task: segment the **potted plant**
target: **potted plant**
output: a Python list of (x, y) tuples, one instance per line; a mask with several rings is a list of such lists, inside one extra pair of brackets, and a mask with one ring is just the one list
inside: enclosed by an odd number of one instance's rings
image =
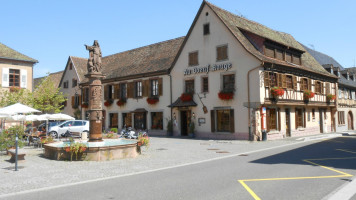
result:
[(192, 94), (190, 93), (182, 93), (180, 97), (181, 101), (185, 102), (192, 101)]
[(71, 162), (74, 154), (76, 155), (76, 160), (78, 160), (78, 155), (79, 153), (79, 158), (81, 158), (83, 154), (83, 152), (85, 152), (87, 148), (87, 145), (83, 143), (79, 142), (70, 142), (70, 144), (63, 147), (66, 152), (69, 153), (70, 153), (70, 160)]
[(120, 98), (117, 102), (118, 107), (119, 106), (123, 106), (126, 102), (126, 99), (124, 98)]
[(326, 97), (328, 101), (331, 101), (336, 99), (336, 95), (331, 94), (327, 94)]
[[(8, 151), (10, 149), (15, 148), (16, 140), (16, 132), (18, 137), (19, 138), (23, 138), (24, 134), (24, 130), (22, 126), (13, 126), (3, 131), (0, 135), (0, 150), (4, 150)], [(23, 140), (19, 139), (18, 142), (18, 147), (21, 148), (23, 147), (25, 143)]]
[(109, 99), (105, 101), (104, 104), (106, 107), (111, 106), (113, 102), (113, 100), (111, 99)]
[(158, 101), (159, 103), (159, 98), (157, 97), (148, 97), (146, 101), (147, 101), (148, 104), (153, 105), (157, 103)]
[(218, 93), (218, 97), (222, 100), (227, 100), (225, 101), (233, 99), (234, 93), (233, 91), (229, 90), (222, 90)]
[(303, 95), (303, 96), (305, 103), (308, 103), (309, 101), (309, 99), (313, 98), (315, 95), (316, 94), (309, 90), (304, 90)]
[(273, 87), (272, 86), (271, 91), (272, 98), (274, 101), (278, 101), (279, 97), (283, 96), (285, 92), (283, 88), (279, 87), (275, 87), (277, 86)]
[(81, 107), (84, 108), (88, 108), (89, 105), (88, 102), (85, 102), (81, 104)]

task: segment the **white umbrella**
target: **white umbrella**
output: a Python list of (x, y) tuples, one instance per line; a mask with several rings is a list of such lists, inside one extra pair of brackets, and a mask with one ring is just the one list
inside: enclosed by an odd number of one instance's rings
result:
[(6, 114), (11, 115), (21, 113), (25, 114), (28, 113), (42, 112), (40, 111), (27, 106), (20, 103), (16, 103), (16, 104), (11, 105), (0, 109), (0, 114)]
[(68, 115), (67, 114), (58, 113), (56, 114), (49, 115), (51, 116), (47, 119), (52, 120), (74, 120), (75, 118)]
[(24, 121), (26, 118), (26, 116), (24, 115), (13, 115), (7, 118), (10, 120), (19, 121)]
[(46, 118), (41, 115), (26, 115), (26, 121), (43, 121), (48, 119)]

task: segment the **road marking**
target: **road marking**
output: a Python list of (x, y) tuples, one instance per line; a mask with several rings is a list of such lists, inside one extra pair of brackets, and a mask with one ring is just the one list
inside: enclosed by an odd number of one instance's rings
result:
[(356, 154), (356, 152), (351, 151), (343, 149), (337, 149), (335, 150), (342, 151), (350, 153)]
[(343, 141), (339, 141), (335, 140), (324, 139), (323, 141), (322, 139), (322, 142), (326, 142), (337, 143), (345, 143)]
[(341, 174), (342, 175), (324, 176), (302, 177), (295, 177), (275, 178), (256, 179), (252, 179), (238, 180), (240, 183), (249, 193), (255, 200), (260, 200), (260, 199), (257, 195), (245, 182), (260, 181), (267, 181), (286, 180), (291, 180), (310, 179), (317, 179), (330, 178), (349, 177), (354, 176), (347, 173), (328, 167), (321, 165), (311, 161), (311, 160), (315, 161), (316, 160), (322, 161), (323, 160), (331, 160), (350, 159), (356, 159), (356, 157), (345, 157), (343, 158), (331, 158), (311, 159), (307, 159), (303, 160), (303, 161), (316, 166), (319, 166), (325, 169)]

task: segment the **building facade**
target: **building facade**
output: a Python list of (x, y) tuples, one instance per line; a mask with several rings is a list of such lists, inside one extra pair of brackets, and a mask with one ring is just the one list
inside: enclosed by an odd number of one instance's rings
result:
[(1, 86), (3, 90), (10, 90), (14, 87), (28, 90), (32, 92), (33, 82), (33, 67), (38, 61), (34, 59), (20, 53), (3, 44), (0, 43), (0, 73), (1, 75), (0, 80)]

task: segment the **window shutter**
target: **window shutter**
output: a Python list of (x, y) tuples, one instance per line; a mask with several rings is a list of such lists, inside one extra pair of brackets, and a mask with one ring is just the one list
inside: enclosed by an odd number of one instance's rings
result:
[(269, 76), (269, 72), (265, 71), (264, 74), (264, 83), (265, 87), (270, 87), (270, 81)]
[(164, 79), (160, 78), (158, 80), (158, 95), (161, 96), (163, 95), (163, 85), (162, 84), (163, 80)]
[(74, 107), (75, 105), (75, 96), (72, 96), (71, 99), (71, 106)]
[(133, 98), (134, 96), (133, 97), (134, 91), (134, 82), (130, 82), (128, 83), (127, 84), (127, 88), (128, 86), (127, 91), (127, 98)]
[(235, 131), (234, 122), (235, 124), (234, 115), (234, 109), (231, 109), (230, 112), (230, 132), (232, 133), (236, 132)]
[(311, 92), (311, 79), (307, 79), (308, 84), (307, 82), (308, 91), (309, 89)]
[(210, 111), (211, 115), (211, 132), (215, 132), (215, 110), (212, 110)]
[(21, 78), (20, 79), (21, 83), (20, 81), (20, 87), (23, 88), (27, 88), (27, 70), (23, 69), (21, 69), (20, 74)]
[(120, 97), (120, 85), (119, 84), (115, 84), (114, 86), (115, 94), (114, 98), (117, 99), (121, 98)]
[(330, 83), (326, 83), (326, 94), (330, 94)]
[(104, 100), (108, 100), (108, 93), (109, 91), (108, 92), (109, 88), (108, 86), (110, 85), (104, 85)]
[(82, 98), (81, 97), (83, 96), (79, 95), (78, 100), (79, 98), (79, 106), (82, 105)]
[(284, 74), (277, 73), (277, 85), (278, 87), (282, 87), (282, 81), (283, 83), (282, 79), (282, 75)]
[(9, 68), (3, 68), (2, 71), (2, 87), (9, 87)]
[(150, 80), (143, 80), (142, 83), (142, 95), (143, 97), (147, 97), (149, 93), (149, 87), (148, 89), (149, 81)]
[(297, 77), (295, 76), (293, 76), (293, 89), (296, 90), (297, 90)]
[(284, 74), (282, 74), (282, 88), (287, 88), (286, 75)]
[(149, 97), (152, 95), (151, 86), (151, 80), (148, 80), (148, 82), (147, 87), (148, 85), (147, 89), (148, 87), (147, 92), (149, 93), (147, 93)]
[(325, 84), (323, 81), (321, 84), (321, 94), (326, 94), (324, 92), (324, 88)]

